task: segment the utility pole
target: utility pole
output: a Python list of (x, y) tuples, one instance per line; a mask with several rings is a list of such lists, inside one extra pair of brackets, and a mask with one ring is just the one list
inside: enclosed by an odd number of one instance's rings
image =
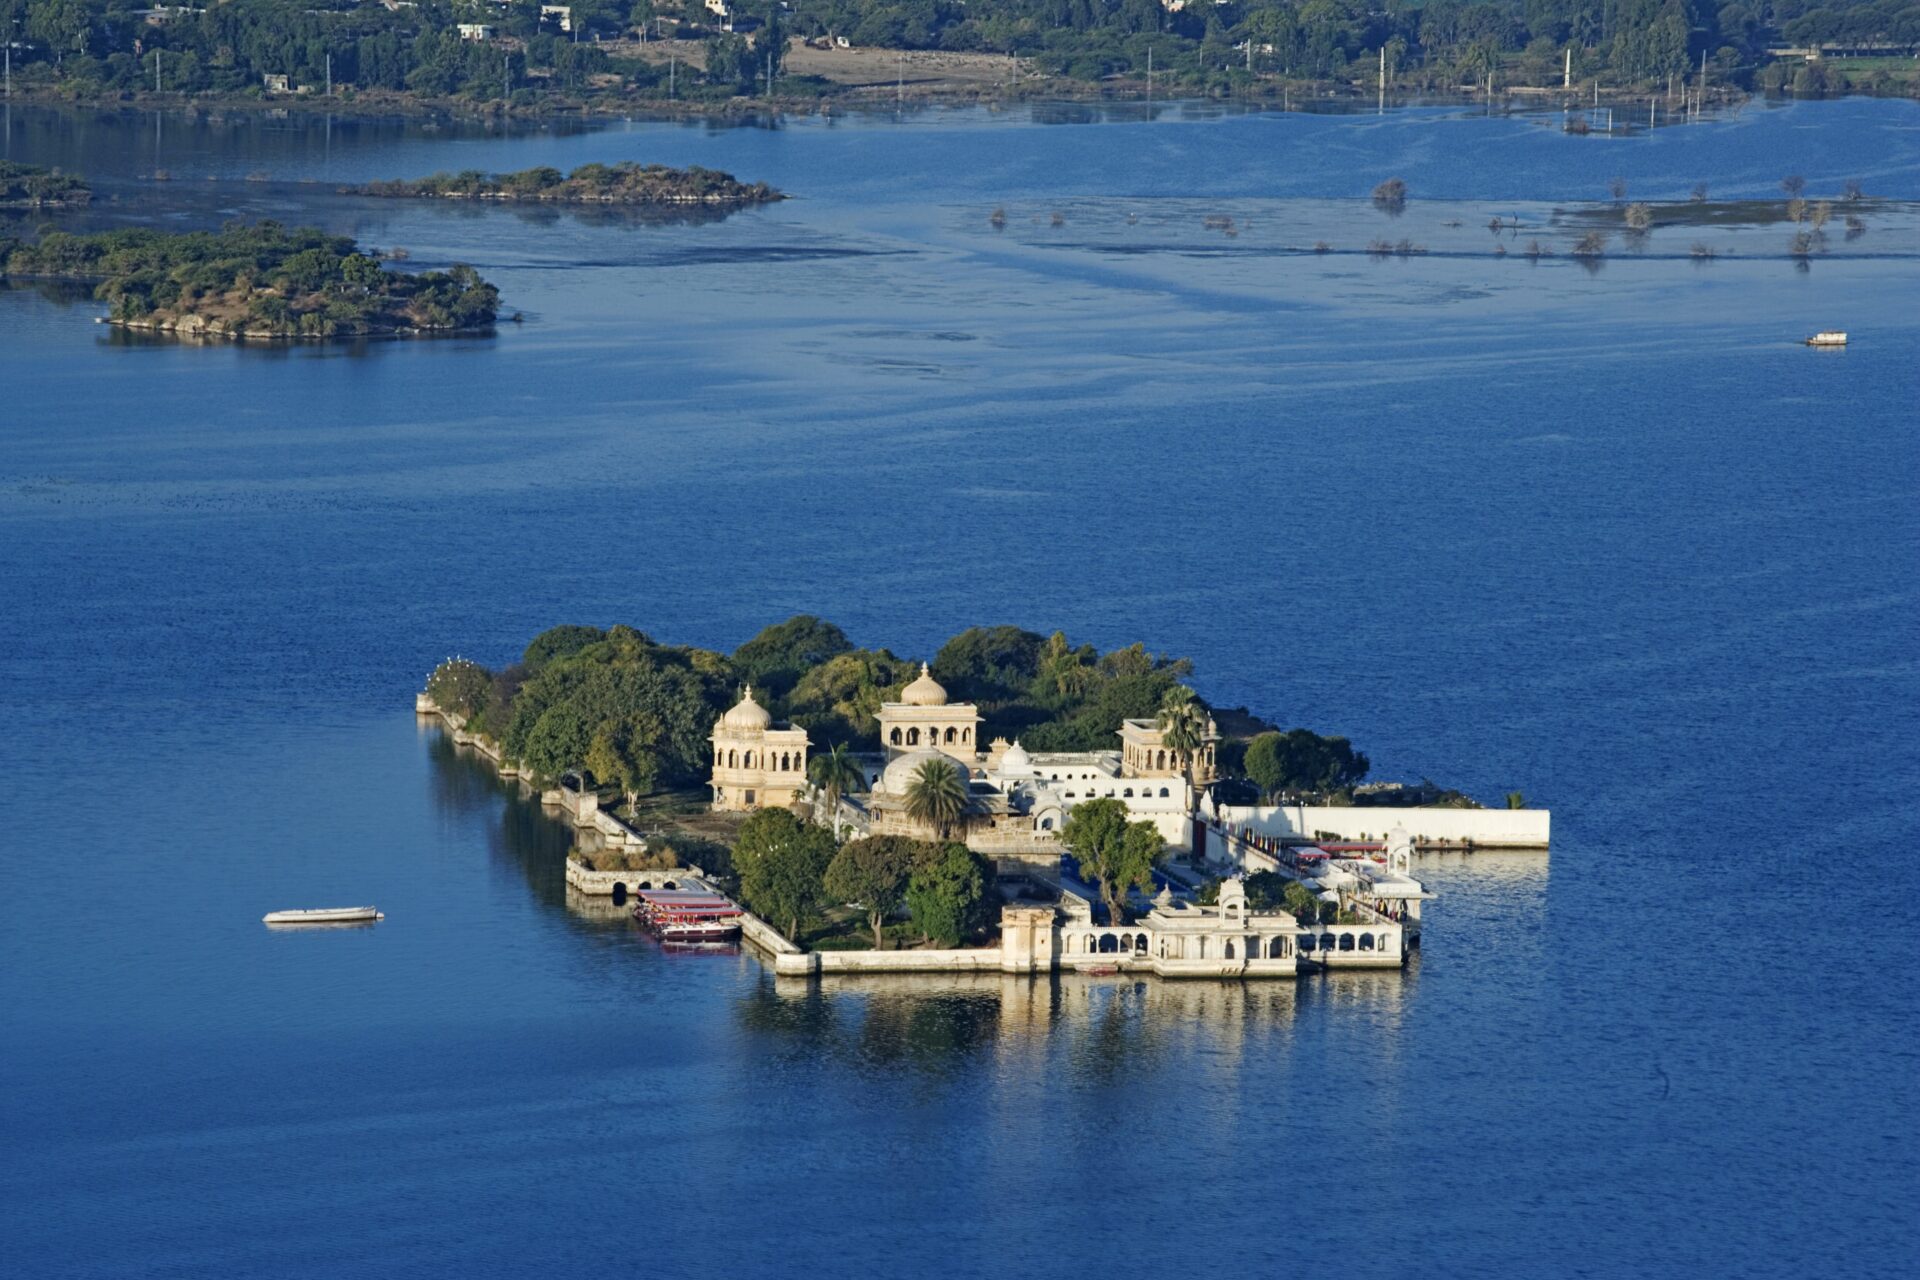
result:
[(1571, 46), (1569, 45), (1565, 51), (1565, 56), (1563, 74), (1563, 90), (1570, 89), (1571, 85)]

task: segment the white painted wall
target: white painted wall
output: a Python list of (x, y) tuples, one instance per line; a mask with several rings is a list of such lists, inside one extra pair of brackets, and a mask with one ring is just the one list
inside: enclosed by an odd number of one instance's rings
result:
[(1220, 806), (1220, 819), (1231, 828), (1249, 827), (1262, 834), (1315, 837), (1318, 832), (1330, 832), (1345, 840), (1381, 840), (1396, 826), (1403, 826), (1416, 842), (1471, 841), (1474, 845), (1543, 848), (1550, 843), (1550, 810), (1458, 809), (1415, 807), (1333, 807), (1288, 805), (1284, 806)]

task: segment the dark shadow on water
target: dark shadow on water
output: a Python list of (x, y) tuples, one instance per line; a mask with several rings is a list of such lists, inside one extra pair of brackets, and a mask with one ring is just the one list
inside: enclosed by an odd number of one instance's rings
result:
[[(515, 782), (502, 781), (488, 760), (470, 748), (459, 747), (438, 724), (424, 727), (434, 807), (445, 818), (470, 820), (494, 817), (486, 829), (489, 853), (494, 863), (512, 867), (525, 879), (537, 902), (565, 913), (567, 906), (565, 859), (574, 842), (570, 826), (547, 815), (536, 796)], [(607, 922), (587, 919), (581, 923), (597, 928)], [(627, 918), (620, 913), (612, 922), (624, 925)]]

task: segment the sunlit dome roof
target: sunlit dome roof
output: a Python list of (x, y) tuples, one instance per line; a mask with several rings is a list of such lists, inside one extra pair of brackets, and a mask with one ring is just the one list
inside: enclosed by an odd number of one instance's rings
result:
[(728, 729), (743, 730), (765, 729), (772, 724), (772, 716), (754, 701), (750, 686), (744, 693), (742, 701), (726, 712), (722, 719), (722, 725)]
[(1032, 758), (1022, 745), (1016, 740), (1000, 759), (999, 772), (1004, 775), (1027, 775), (1033, 772)]
[(947, 691), (931, 677), (929, 667), (923, 663), (921, 676), (905, 687), (900, 700), (906, 705), (915, 706), (942, 706), (947, 704)]
[(929, 749), (921, 749), (897, 757), (886, 766), (881, 779), (879, 789), (893, 795), (905, 795), (914, 777), (928, 761), (936, 762), (952, 770), (960, 780), (963, 788), (968, 786), (968, 775), (959, 762), (941, 752)]

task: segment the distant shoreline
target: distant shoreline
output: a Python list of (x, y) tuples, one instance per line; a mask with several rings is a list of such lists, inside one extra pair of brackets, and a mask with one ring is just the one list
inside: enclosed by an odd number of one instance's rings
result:
[[(1068, 80), (1050, 80), (1041, 86), (1013, 91), (924, 86), (900, 96), (857, 90), (826, 96), (738, 98), (709, 102), (666, 99), (589, 100), (515, 107), (498, 100), (479, 101), (382, 92), (330, 97), (306, 94), (269, 98), (252, 95), (117, 93), (86, 97), (16, 84), (11, 102), (41, 107), (152, 112), (189, 116), (234, 113), (300, 114), (363, 119), (394, 118), (492, 123), (602, 122), (615, 119), (672, 120), (744, 120), (771, 115), (828, 115), (959, 106), (1165, 106), (1189, 103), (1219, 108), (1238, 107), (1251, 112), (1300, 112), (1366, 108), (1377, 102), (1372, 92), (1314, 81), (1265, 86), (1258, 97), (1222, 97), (1185, 93), (1148, 96), (1143, 83), (1088, 85)], [(1558, 88), (1518, 86), (1497, 91), (1495, 104), (1501, 113), (1595, 106), (1593, 94)], [(1488, 105), (1483, 94), (1420, 93), (1389, 100), (1390, 109)], [(1665, 99), (1661, 92), (1602, 88), (1597, 105), (1605, 107)], [(1708, 90), (1707, 107), (1720, 110), (1749, 101), (1755, 95), (1728, 86)]]

